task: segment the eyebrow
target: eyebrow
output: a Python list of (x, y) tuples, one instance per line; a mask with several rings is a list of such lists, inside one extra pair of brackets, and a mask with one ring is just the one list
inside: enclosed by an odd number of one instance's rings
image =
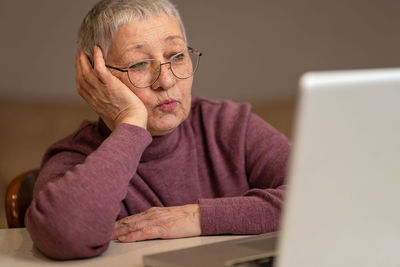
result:
[(182, 36), (178, 35), (174, 35), (172, 36), (168, 36), (168, 37), (164, 39), (164, 42), (172, 41), (176, 39), (184, 40)]
[[(124, 53), (136, 50), (140, 50), (147, 46), (147, 45), (142, 43), (138, 43), (138, 44), (132, 46), (125, 50)], [(171, 42), (169, 41), (174, 41), (175, 39), (179, 39), (183, 41), (184, 41), (183, 37), (179, 35), (171, 35), (173, 36), (169, 36), (164, 39), (164, 43)]]

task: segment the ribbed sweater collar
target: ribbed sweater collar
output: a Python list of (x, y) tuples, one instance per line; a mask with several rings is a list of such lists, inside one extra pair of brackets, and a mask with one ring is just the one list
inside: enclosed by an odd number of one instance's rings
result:
[[(182, 129), (184, 122), (177, 127), (174, 131), (169, 134), (162, 136), (158, 136), (152, 137), (152, 141), (146, 149), (142, 155), (140, 162), (145, 162), (160, 159), (167, 156), (172, 153), (178, 147), (181, 137)], [(100, 133), (106, 138), (111, 134), (111, 130), (105, 124), (102, 119), (99, 119), (98, 125)]]
[(166, 157), (174, 152), (174, 151), (178, 146), (180, 141), (182, 124), (177, 127), (174, 131), (166, 135), (160, 136), (154, 136), (150, 144), (143, 153), (140, 161), (145, 162), (149, 161), (156, 160)]

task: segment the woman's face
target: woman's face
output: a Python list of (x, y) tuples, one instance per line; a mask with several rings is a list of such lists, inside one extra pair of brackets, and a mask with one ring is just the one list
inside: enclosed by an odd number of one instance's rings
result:
[[(135, 62), (146, 59), (156, 59), (162, 63), (170, 61), (171, 57), (186, 49), (186, 44), (178, 22), (175, 18), (165, 14), (142, 20), (135, 20), (120, 27), (112, 39), (109, 51), (107, 55), (106, 64), (121, 68), (126, 68), (130, 66)], [(138, 88), (132, 85), (126, 73), (112, 70), (112, 73), (128, 86), (133, 93), (143, 102), (147, 110), (148, 114), (147, 130), (154, 136), (164, 135), (170, 133), (186, 119), (190, 111), (191, 101), (191, 90), (193, 77), (185, 79), (179, 79), (174, 76), (169, 68), (169, 63), (162, 66), (160, 75), (157, 81), (150, 87), (142, 88)]]

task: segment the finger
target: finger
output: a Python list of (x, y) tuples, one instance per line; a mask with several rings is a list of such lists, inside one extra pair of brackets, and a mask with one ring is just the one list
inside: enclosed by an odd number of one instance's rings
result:
[(82, 71), (79, 56), (79, 52), (76, 57), (75, 63), (76, 75), (75, 80), (76, 78), (76, 85), (77, 91), (82, 98), (87, 101), (90, 99), (90, 94), (88, 93), (88, 89), (92, 89), (93, 87), (88, 84), (83, 78), (82, 75)]
[(96, 75), (91, 65), (87, 56), (87, 55), (80, 51), (79, 55), (80, 77), (88, 83), (94, 88), (98, 88), (103, 85), (103, 84)]
[(137, 222), (142, 220), (146, 220), (155, 219), (163, 216), (172, 212), (174, 208), (168, 207), (152, 207), (143, 212), (130, 216), (124, 218), (119, 221), (119, 222), (124, 224)]
[(85, 97), (81, 94), (85, 94), (86, 96), (90, 96), (93, 94), (89, 94), (89, 91), (91, 91), (94, 89), (95, 89), (93, 85), (89, 84), (83, 77), (81, 60), (80, 59), (81, 54), (78, 54), (76, 58), (75, 66), (76, 70), (76, 82), (78, 93), (83, 97)]
[[(126, 225), (122, 226), (118, 226), (118, 227), (114, 229), (113, 234), (112, 236), (116, 238), (117, 238), (124, 235), (129, 234), (127, 233), (131, 232), (130, 228)], [(137, 228), (136, 230), (138, 230)]]
[(77, 81), (77, 90), (80, 96), (94, 108), (96, 107), (94, 106), (97, 102), (96, 98), (97, 99), (95, 94), (89, 92), (93, 92), (95, 89), (94, 87), (89, 84), (84, 80), (79, 80), (81, 81)]
[(149, 217), (149, 211), (153, 210), (155, 208), (151, 208), (147, 210), (146, 211), (129, 216), (125, 217), (118, 221), (116, 225), (121, 226), (127, 225), (128, 224), (135, 223), (145, 219)]
[(114, 228), (114, 232), (116, 236), (120, 236), (125, 235), (130, 232), (138, 231), (144, 228), (152, 227), (153, 226), (158, 225), (164, 221), (165, 217), (168, 213), (166, 208), (154, 208), (149, 209), (144, 212), (123, 218), (116, 223)]
[(121, 236), (118, 237), (118, 240), (123, 243), (140, 241), (152, 239), (163, 238), (165, 235), (165, 230), (163, 227), (157, 226), (150, 226), (141, 229), (137, 231), (128, 233), (128, 234)]
[(114, 240), (118, 239), (118, 235), (119, 236), (115, 230), (115, 226), (112, 234), (111, 240)]
[(156, 219), (160, 219), (165, 212), (160, 208), (152, 208), (140, 213), (126, 217), (118, 221), (115, 225), (114, 230), (115, 232), (124, 234), (127, 230), (131, 231), (135, 231), (137, 230), (153, 224), (158, 220)]
[(82, 74), (82, 70), (80, 60), (80, 53), (81, 52), (77, 53), (75, 61), (75, 65), (76, 75), (75, 77), (77, 85), (81, 80), (83, 80)]
[(126, 217), (115, 223), (113, 236), (117, 237), (123, 236), (131, 232), (139, 231), (146, 228), (153, 227), (157, 225), (162, 225), (165, 220), (172, 216), (173, 218), (173, 214), (171, 212), (171, 208), (162, 207), (153, 207), (141, 213)]
[(93, 58), (94, 62), (94, 70), (97, 76), (100, 80), (102, 83), (107, 84), (108, 80), (112, 77), (109, 76), (112, 76), (109, 71), (105, 65), (105, 63), (102, 51), (100, 47), (96, 45), (94, 47), (94, 54)]
[(144, 218), (140, 217), (142, 218), (136, 218), (136, 220), (135, 221), (125, 222), (117, 222), (115, 226), (113, 235), (117, 237), (125, 235), (131, 232), (139, 231), (140, 230), (147, 227), (150, 227), (156, 224), (157, 222), (150, 219)]
[(75, 60), (75, 64), (76, 76), (78, 76), (78, 74), (80, 71), (79, 56), (79, 51), (76, 55)]

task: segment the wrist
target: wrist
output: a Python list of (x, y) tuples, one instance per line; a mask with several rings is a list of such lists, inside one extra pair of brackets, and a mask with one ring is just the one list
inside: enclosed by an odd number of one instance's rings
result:
[(114, 124), (115, 122), (115, 127), (123, 123), (125, 123), (143, 128), (147, 130), (147, 111), (145, 110), (136, 110), (125, 114), (121, 113), (119, 117), (115, 119)]
[(124, 119), (120, 120), (122, 121), (116, 122), (116, 127), (121, 124), (124, 123), (137, 126), (147, 130), (147, 117), (146, 119), (136, 118), (128, 118)]
[(198, 236), (202, 234), (201, 224), (201, 220), (200, 205), (198, 204), (189, 204), (184, 206), (191, 215), (190, 217), (193, 224), (194, 226), (195, 224), (194, 232), (194, 236)]

